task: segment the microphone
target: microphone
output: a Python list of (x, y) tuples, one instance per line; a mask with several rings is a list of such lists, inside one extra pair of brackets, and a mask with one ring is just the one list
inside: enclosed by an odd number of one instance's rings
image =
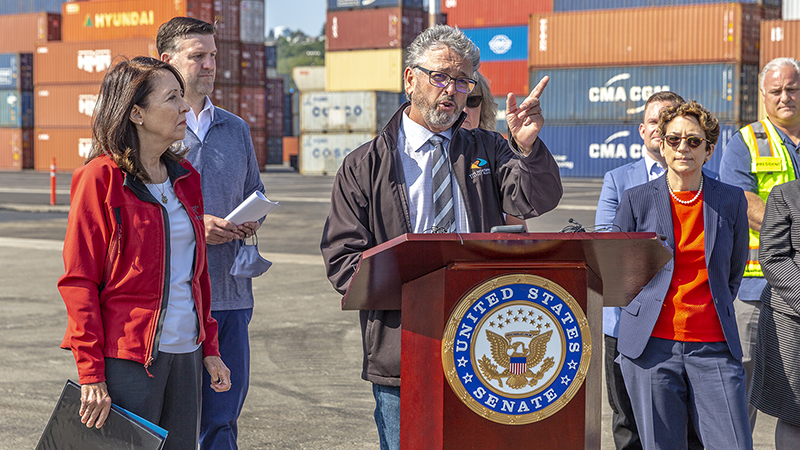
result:
[(583, 226), (572, 218), (569, 218), (568, 223), (569, 221), (570, 225), (568, 225), (561, 229), (560, 232), (564, 233), (569, 232), (575, 233), (582, 232), (586, 232), (586, 231)]

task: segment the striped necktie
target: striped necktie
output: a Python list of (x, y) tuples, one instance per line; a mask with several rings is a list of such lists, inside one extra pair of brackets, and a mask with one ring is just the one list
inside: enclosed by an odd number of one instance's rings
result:
[(439, 135), (434, 135), (428, 140), (434, 145), (432, 176), (432, 183), (434, 206), (434, 232), (455, 232), (455, 217), (453, 196), (451, 184), (450, 166), (442, 144), (443, 142), (443, 137)]

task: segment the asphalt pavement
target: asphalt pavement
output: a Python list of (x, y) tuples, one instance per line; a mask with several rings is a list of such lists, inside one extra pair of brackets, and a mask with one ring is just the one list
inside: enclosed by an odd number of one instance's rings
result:
[[(361, 345), (357, 313), (340, 309), (340, 297), (327, 282), (318, 245), (327, 211), (333, 177), (306, 177), (276, 166), (262, 174), (267, 196), (282, 206), (269, 215), (258, 234), (260, 252), (275, 265), (253, 282), (256, 304), (250, 328), (252, 362), (250, 390), (239, 423), (239, 443), (241, 449), (379, 449), (372, 414), (374, 406), (370, 384), (360, 379)], [(0, 379), (7, 380), (0, 389), (0, 449), (33, 449), (67, 378), (78, 380), (72, 353), (58, 348), (66, 326), (66, 312), (55, 284), (64, 270), (61, 255), (68, 213), (70, 174), (56, 174), (56, 206), (50, 206), (50, 177), (44, 172), (0, 172), (0, 343)], [(592, 225), (602, 180), (593, 179), (564, 179), (564, 197), (556, 210), (528, 222), (530, 232), (558, 232), (572, 219), (588, 227)], [(773, 449), (774, 419), (761, 414), (754, 435), (755, 449)], [(604, 392), (602, 449), (614, 449), (609, 427), (610, 414)]]

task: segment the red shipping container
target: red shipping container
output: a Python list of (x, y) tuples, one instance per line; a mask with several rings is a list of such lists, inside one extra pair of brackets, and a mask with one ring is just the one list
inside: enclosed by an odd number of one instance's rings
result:
[(49, 42), (61, 40), (61, 14), (32, 13), (30, 14), (8, 15), (0, 15), (0, 53), (35, 53), (37, 45), (43, 45)]
[(508, 25), (524, 25), (528, 23), (528, 17), (532, 14), (548, 13), (553, 11), (553, 0), (499, 0), (495, 1), (481, 0), (442, 0), (442, 13), (447, 15), (447, 25), (456, 25), (460, 28), (489, 27)]
[(49, 128), (86, 128), (91, 127), (91, 119), (100, 89), (100, 84), (73, 84), (69, 85), (53, 85), (35, 86), (34, 93), (34, 123), (36, 127)]
[(29, 128), (0, 128), (0, 170), (14, 170), (31, 169), (34, 167), (32, 142), (33, 130)]
[(196, 18), (208, 23), (214, 23), (214, 9), (213, 0), (187, 0), (187, 11), (186, 16)]
[(492, 93), (495, 98), (505, 98), (509, 92), (516, 95), (525, 97), (530, 93), (527, 66), (527, 62), (523, 60), (521, 61), (499, 61), (485, 62), (481, 63), (479, 70), (491, 83), (490, 87)]
[(77, 41), (123, 39), (139, 37), (150, 38), (155, 38), (159, 26), (174, 17), (187, 15), (187, 0), (175, 0), (171, 1), (157, 0), (111, 0), (109, 1), (75, 2), (66, 3), (62, 5), (63, 22), (62, 37), (64, 41)]
[(778, 57), (791, 57), (796, 59), (800, 59), (800, 21), (796, 20), (791, 21), (777, 20), (765, 21), (761, 23), (760, 36), (760, 59), (759, 68), (763, 68), (769, 61)]
[(283, 108), (279, 109), (268, 107), (265, 114), (265, 120), (267, 136), (270, 137), (282, 137), (284, 133), (283, 113), (284, 114)]
[(274, 108), (283, 110), (284, 92), (284, 83), (282, 78), (268, 78), (266, 81), (266, 108), (270, 109)]
[(254, 129), (252, 127), (250, 131), (256, 156), (258, 166), (260, 171), (264, 171), (266, 167), (267, 153), (267, 137), (264, 129)]
[(241, 44), (241, 85), (264, 87), (266, 78), (265, 53), (265, 46), (260, 44)]
[(239, 24), (240, 18), (240, 0), (214, 0), (214, 8), (216, 24), (216, 35), (217, 41), (236, 42), (240, 41), (240, 28)]
[(247, 86), (240, 89), (240, 117), (248, 123), (251, 128), (265, 128), (265, 89), (262, 87), (253, 87)]
[(220, 107), (236, 115), (240, 115), (240, 88), (236, 85), (216, 85), (210, 97), (213, 103), (216, 107)]
[(34, 85), (90, 83), (101, 83), (107, 69), (114, 65), (125, 57), (129, 59), (138, 56), (147, 56), (158, 57), (154, 39), (140, 38), (136, 39), (103, 41), (69, 42), (54, 42), (39, 46), (34, 54)]
[(92, 132), (91, 128), (37, 128), (34, 132), (34, 170), (49, 171), (52, 157), (56, 157), (56, 166), (58, 171), (72, 171), (84, 165), (86, 158), (91, 150)]
[(765, 9), (753, 4), (718, 3), (687, 6), (588, 11), (532, 15), (530, 19), (529, 66), (535, 69), (547, 68), (708, 63), (730, 63), (757, 64), (759, 55), (758, 47), (760, 20), (775, 15), (775, 8)]
[(387, 8), (361, 9), (329, 11), (327, 15), (326, 28), (326, 50), (336, 51), (341, 50), (395, 48), (406, 48), (418, 34), (427, 28), (428, 22), (428, 15), (426, 11), (419, 9)]
[(215, 84), (239, 85), (241, 76), (240, 74), (242, 64), (241, 55), (241, 44), (233, 42), (224, 42), (216, 41), (217, 50), (216, 63), (216, 73)]

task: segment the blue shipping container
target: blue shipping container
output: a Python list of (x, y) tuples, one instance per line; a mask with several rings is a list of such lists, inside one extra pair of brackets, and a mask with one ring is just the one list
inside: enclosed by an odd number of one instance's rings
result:
[[(684, 5), (692, 5), (716, 3), (720, 3), (720, 0), (553, 0), (553, 12), (579, 11), (584, 10), (612, 9), (645, 7), (671, 6)], [(782, 5), (782, 0), (740, 0), (736, 3), (756, 4), (779, 7)]]
[(277, 68), (277, 46), (271, 45), (269, 46), (265, 46), (265, 68)]
[[(561, 177), (602, 178), (606, 172), (620, 166), (637, 160), (643, 156), (644, 149), (642, 140), (638, 132), (638, 125), (627, 124), (611, 125), (545, 125), (539, 135), (554, 157), (559, 166)], [(711, 159), (705, 164), (705, 168), (716, 174), (719, 170), (719, 166), (723, 151), (727, 143), (740, 127), (735, 124), (720, 124), (720, 136)]]
[(530, 72), (530, 85), (534, 86), (544, 75), (550, 76), (550, 80), (541, 98), (544, 115), (550, 123), (598, 123), (641, 122), (645, 103), (652, 93), (664, 90), (676, 92), (688, 101), (694, 99), (703, 105), (721, 122), (752, 122), (757, 120), (758, 100), (758, 67), (754, 65), (720, 64), (702, 65), (642, 66), (534, 70)]
[(0, 89), (6, 90), (11, 89), (31, 92), (33, 89), (33, 54), (21, 54), (11, 53), (9, 54), (0, 54)]
[(480, 50), (482, 62), (497, 61), (515, 61), (528, 59), (528, 43), (529, 39), (527, 26), (510, 26), (508, 27), (476, 28), (466, 29), (462, 30), (466, 35)]
[(33, 92), (21, 92), (17, 90), (0, 90), (0, 127), (16, 128), (23, 127), (33, 127)]
[(423, 1), (424, 0), (328, 0), (328, 10), (337, 10), (363, 8), (388, 7), (423, 8)]
[(26, 13), (43, 12), (56, 13), (60, 14), (62, 11), (62, 3), (67, 3), (71, 0), (2, 0), (0, 3), (0, 15), (19, 14)]

